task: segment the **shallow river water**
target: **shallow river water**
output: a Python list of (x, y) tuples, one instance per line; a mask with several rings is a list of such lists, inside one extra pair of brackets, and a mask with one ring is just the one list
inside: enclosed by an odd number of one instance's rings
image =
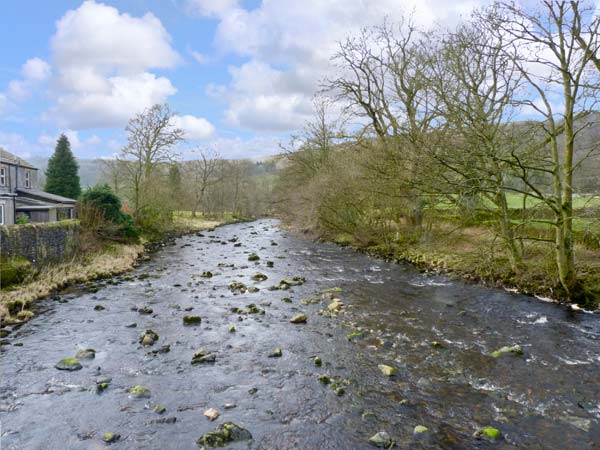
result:
[[(9, 336), (0, 356), (1, 449), (106, 449), (102, 434), (113, 431), (122, 437), (110, 449), (197, 449), (196, 439), (229, 420), (249, 430), (254, 439), (230, 444), (230, 449), (374, 449), (367, 439), (378, 431), (386, 431), (400, 449), (600, 449), (600, 316), (578, 313), (528, 297), (424, 274), (407, 265), (389, 264), (334, 245), (305, 241), (281, 230), (273, 219), (221, 227), (212, 232), (180, 238), (128, 274), (100, 283), (98, 292), (78, 288), (41, 303), (39, 315)], [(95, 359), (82, 361), (82, 370), (58, 371), (53, 365), (85, 348), (96, 349)], [(319, 314), (331, 301), (320, 293), (334, 287), (345, 308), (338, 315)], [(475, 439), (472, 434), (486, 425), (499, 429), (504, 437), (496, 442)], [(192, 355), (201, 348), (217, 353), (215, 363), (191, 365)], [(290, 277), (305, 277), (307, 282), (284, 291), (267, 289)], [(493, 357), (489, 354), (502, 346), (520, 344), (524, 354)], [(144, 329), (153, 329), (160, 337), (152, 347), (143, 347), (137, 342)], [(138, 384), (151, 390), (150, 398), (132, 399), (127, 390)], [(233, 293), (228, 286), (235, 281), (260, 288), (259, 292)], [(326, 373), (344, 387), (343, 396), (317, 378)], [(183, 315), (201, 315), (201, 325), (183, 326)], [(252, 302), (265, 313), (232, 313), (231, 308), (246, 309)], [(308, 316), (307, 324), (291, 324), (289, 319), (300, 311)], [(378, 369), (379, 363), (395, 367), (398, 373), (388, 378)], [(95, 386), (99, 376), (113, 379), (102, 393)], [(213, 407), (221, 416), (212, 422), (202, 413)], [(269, 276), (265, 281), (251, 280), (256, 271)], [(151, 306), (153, 314), (140, 314), (135, 308)], [(412, 434), (416, 425), (428, 427), (427, 433)], [(281, 358), (268, 357), (277, 346), (282, 350)], [(248, 262), (250, 251), (261, 256), (258, 262)], [(153, 409), (159, 403), (167, 408), (161, 416)], [(212, 271), (213, 278), (199, 277), (203, 271)], [(154, 352), (167, 344), (170, 352)], [(315, 365), (314, 357), (322, 359), (322, 366)]]

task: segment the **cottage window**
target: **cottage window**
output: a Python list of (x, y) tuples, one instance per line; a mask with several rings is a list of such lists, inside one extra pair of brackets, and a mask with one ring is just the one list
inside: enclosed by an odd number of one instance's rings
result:
[(6, 167), (0, 167), (0, 186), (6, 186)]
[(0, 205), (0, 225), (4, 225), (5, 223), (4, 206), (5, 205)]
[(28, 171), (26, 171), (25, 174), (25, 178), (24, 182), (25, 184), (25, 188), (30, 188), (31, 186), (30, 176), (30, 172)]

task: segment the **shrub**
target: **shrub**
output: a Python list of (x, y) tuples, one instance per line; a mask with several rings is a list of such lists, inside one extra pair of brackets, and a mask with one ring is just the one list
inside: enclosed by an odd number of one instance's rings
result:
[(108, 185), (104, 184), (89, 188), (81, 195), (79, 209), (79, 217), (83, 228), (87, 230), (93, 231), (100, 235), (112, 238), (116, 238), (137, 239), (140, 233), (140, 229), (134, 226), (133, 218), (128, 214), (121, 211), (121, 201), (112, 191)]

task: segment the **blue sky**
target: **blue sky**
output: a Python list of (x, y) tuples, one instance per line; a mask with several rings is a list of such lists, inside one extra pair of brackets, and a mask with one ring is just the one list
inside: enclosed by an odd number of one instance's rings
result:
[(381, 23), (385, 16), (392, 19), (413, 7), (419, 21), (426, 26), (437, 20), (450, 23), (467, 14), (478, 2), (461, 0), (449, 3), (442, 0), (307, 0), (301, 3), (294, 0), (111, 0), (97, 1), (51, 0), (8, 0), (3, 2), (0, 36), (2, 58), (0, 62), (0, 146), (25, 157), (50, 155), (58, 134), (64, 132), (69, 136), (76, 155), (81, 158), (114, 156), (124, 143), (124, 127), (128, 118), (155, 102), (167, 102), (178, 115), (178, 125), (186, 131), (189, 139), (182, 151), (184, 158), (188, 148), (199, 146), (215, 149), (227, 158), (258, 157), (278, 152), (280, 143), (310, 118), (312, 98), (321, 80), (331, 73), (330, 58), (339, 40), (365, 26)]

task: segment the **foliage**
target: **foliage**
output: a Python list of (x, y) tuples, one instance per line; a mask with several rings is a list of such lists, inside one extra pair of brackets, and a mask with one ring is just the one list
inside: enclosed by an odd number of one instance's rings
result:
[(74, 199), (77, 199), (81, 193), (80, 182), (78, 172), (78, 165), (72, 152), (69, 139), (62, 133), (57, 142), (54, 153), (48, 162), (48, 166), (46, 172), (46, 178), (45, 191), (54, 194)]
[(96, 186), (92, 188), (88, 188), (81, 196), (79, 211), (79, 217), (83, 228), (87, 230), (92, 230), (105, 237), (133, 239), (138, 237), (140, 233), (140, 229), (134, 226), (133, 218), (128, 214), (121, 212), (121, 200), (114, 194), (109, 186), (105, 184)]
[(15, 224), (25, 224), (29, 223), (30, 220), (28, 215), (24, 214), (18, 214), (15, 218)]

